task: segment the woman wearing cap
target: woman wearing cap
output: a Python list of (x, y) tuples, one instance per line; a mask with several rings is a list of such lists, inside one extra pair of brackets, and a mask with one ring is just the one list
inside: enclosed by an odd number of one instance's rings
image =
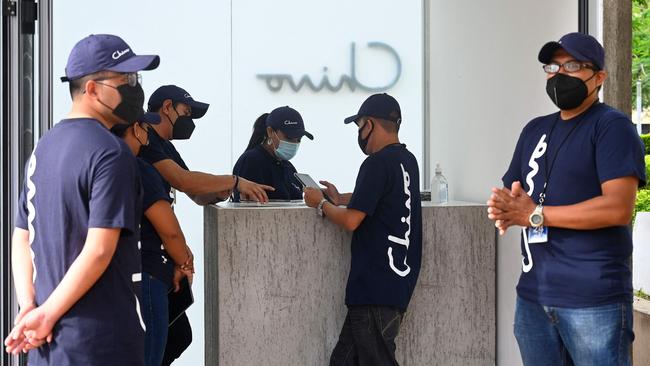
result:
[[(193, 270), (193, 255), (186, 243), (182, 230), (171, 206), (172, 200), (169, 194), (170, 187), (164, 181), (154, 167), (142, 159), (137, 158), (142, 186), (142, 213), (140, 231), (142, 266), (142, 292), (140, 308), (146, 329), (144, 359), (147, 366), (160, 366), (163, 358), (167, 337), (167, 331), (169, 323), (168, 304), (168, 292), (172, 289), (179, 292), (180, 280), (186, 275), (191, 282)], [(123, 138), (136, 157), (142, 146), (147, 146), (149, 125), (136, 122), (128, 125), (120, 124), (113, 127), (110, 131)], [(154, 113), (148, 113), (139, 119), (153, 125), (160, 122), (160, 117)]]
[[(274, 187), (275, 191), (267, 192), (269, 199), (284, 200), (302, 199), (302, 184), (295, 178), (296, 168), (288, 161), (296, 155), (303, 135), (312, 140), (313, 136), (305, 130), (302, 117), (297, 111), (287, 106), (274, 109), (269, 113), (264, 113), (255, 121), (251, 138), (245, 152), (240, 157), (233, 168), (233, 174), (258, 183)], [(235, 191), (233, 199), (237, 201), (248, 197), (240, 197), (239, 192)]]

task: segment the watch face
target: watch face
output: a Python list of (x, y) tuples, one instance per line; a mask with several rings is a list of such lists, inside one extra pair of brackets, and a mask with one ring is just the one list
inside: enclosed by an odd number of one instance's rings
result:
[(530, 220), (533, 225), (538, 225), (542, 224), (543, 220), (543, 219), (542, 215), (536, 213), (536, 214), (531, 215)]

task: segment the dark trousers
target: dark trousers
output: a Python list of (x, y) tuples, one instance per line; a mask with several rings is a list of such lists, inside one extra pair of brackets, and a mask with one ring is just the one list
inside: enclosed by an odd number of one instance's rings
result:
[(330, 360), (330, 366), (398, 366), (395, 356), (395, 339), (398, 334), (403, 317), (403, 312), (396, 308), (381, 306), (350, 306), (338, 341), (332, 353)]
[(188, 348), (192, 341), (192, 330), (188, 318), (184, 312), (168, 329), (167, 341), (163, 358), (162, 366), (167, 366), (171, 365), (173, 361), (180, 357), (183, 352)]

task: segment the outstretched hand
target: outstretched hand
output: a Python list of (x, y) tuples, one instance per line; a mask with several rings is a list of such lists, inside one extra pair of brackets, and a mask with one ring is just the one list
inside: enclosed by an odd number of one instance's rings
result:
[(247, 199), (251, 199), (259, 202), (264, 203), (268, 202), (268, 196), (266, 191), (275, 191), (275, 188), (266, 185), (258, 184), (241, 177), (239, 177), (237, 187), (235, 187), (240, 193), (242, 197), (246, 197)]

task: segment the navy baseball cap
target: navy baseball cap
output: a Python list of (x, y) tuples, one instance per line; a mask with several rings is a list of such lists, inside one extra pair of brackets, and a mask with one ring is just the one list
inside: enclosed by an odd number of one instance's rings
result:
[(154, 92), (150, 97), (148, 103), (148, 111), (155, 111), (160, 108), (165, 100), (170, 99), (174, 103), (183, 103), (189, 105), (191, 108), (191, 118), (199, 118), (203, 117), (209, 108), (209, 104), (201, 102), (195, 101), (191, 95), (186, 90), (174, 85), (166, 85), (158, 88)]
[(146, 114), (143, 110), (140, 116), (137, 120), (138, 122), (145, 123), (152, 125), (159, 124), (161, 121), (160, 115), (158, 113), (152, 112), (146, 112)]
[(372, 95), (365, 100), (361, 106), (357, 114), (349, 117), (345, 118), (344, 123), (346, 124), (357, 121), (360, 117), (373, 117), (390, 121), (401, 124), (401, 109), (396, 99), (385, 93), (381, 93)]
[(111, 71), (121, 73), (127, 73), (136, 72), (144, 70), (152, 70), (158, 67), (160, 60), (159, 55), (136, 55), (129, 45), (118, 36), (105, 34), (91, 35), (81, 40), (75, 45), (70, 53), (65, 70), (65, 76), (61, 77), (61, 81), (65, 82), (77, 79), (87, 75), (102, 71)]
[(305, 136), (311, 140), (314, 140), (313, 135), (305, 130), (303, 120), (300, 114), (294, 109), (288, 106), (287, 106), (277, 108), (270, 112), (266, 119), (266, 126), (276, 130), (281, 130), (288, 138), (298, 138)]
[(538, 60), (542, 63), (547, 64), (551, 62), (554, 54), (558, 49), (563, 49), (578, 61), (587, 62), (591, 62), (601, 70), (603, 70), (605, 65), (605, 51), (601, 44), (593, 37), (587, 34), (575, 32), (562, 36), (559, 41), (552, 41), (545, 44), (541, 49), (538, 56)]

